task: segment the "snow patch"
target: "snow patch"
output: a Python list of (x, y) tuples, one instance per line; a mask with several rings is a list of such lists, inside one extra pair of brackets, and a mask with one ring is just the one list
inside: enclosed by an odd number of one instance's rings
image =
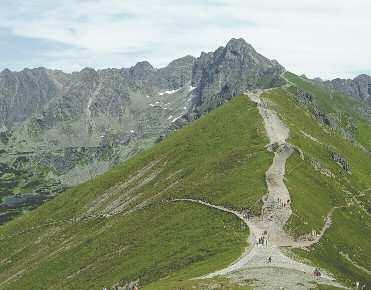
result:
[(168, 118), (168, 120), (172, 119), (173, 117), (173, 115), (170, 115)]
[(197, 88), (190, 85), (189, 88), (189, 92), (191, 92), (195, 89)]
[(180, 90), (182, 89), (181, 88), (173, 90), (169, 90), (162, 92), (157, 93), (161, 96), (166, 95), (170, 95), (175, 93), (179, 91)]
[(91, 97), (89, 97), (86, 111), (87, 112), (87, 116), (90, 121), (91, 118), (91, 107), (93, 100), (93, 98)]
[(184, 115), (180, 115), (180, 116), (174, 118), (171, 122), (173, 123), (183, 116)]

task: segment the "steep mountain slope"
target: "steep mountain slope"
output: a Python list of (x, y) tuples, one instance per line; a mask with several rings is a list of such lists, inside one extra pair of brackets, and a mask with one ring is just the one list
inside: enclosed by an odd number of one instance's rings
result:
[(0, 179), (1, 189), (0, 222), (7, 220), (19, 212), (36, 206), (67, 187), (78, 184), (104, 172), (146, 148), (157, 140), (237, 95), (248, 89), (272, 87), (282, 82), (279, 77), (283, 69), (279, 64), (260, 55), (242, 39), (232, 39), (227, 45), (214, 52), (204, 53), (197, 59), (188, 56), (174, 61), (164, 68), (158, 69), (154, 68), (147, 62), (138, 63), (132, 68), (96, 70), (87, 68), (78, 73), (66, 74), (62, 72), (43, 69), (25, 70), (16, 74), (5, 69), (0, 75)]
[[(340, 128), (342, 123), (322, 122), (324, 116), (335, 116), (339, 112), (337, 106), (341, 105), (343, 101), (349, 101), (346, 112), (350, 112), (357, 104), (341, 95), (337, 100), (330, 94), (306, 80), (290, 74), (286, 74), (286, 78), (291, 81), (291, 87), (269, 91), (264, 96), (279, 113), (284, 122), (289, 126), (291, 132), (289, 142), (295, 146), (296, 152), (288, 161), (286, 178), (288, 187), (292, 197), (293, 214), (285, 227), (294, 237), (314, 239), (328, 221), (329, 227), (319, 244), (309, 248), (309, 251), (298, 251), (299, 254), (330, 270), (340, 278), (350, 284), (356, 281), (371, 282), (371, 248), (367, 241), (371, 223), (371, 196), (370, 192), (371, 184), (371, 162), (370, 147), (365, 148), (368, 144), (361, 144), (362, 138), (358, 142), (357, 138), (350, 140), (344, 133), (344, 128)], [(330, 111), (321, 102), (326, 100), (335, 104)], [(306, 92), (306, 100), (310, 99), (311, 104), (303, 102), (303, 92)], [(371, 131), (371, 125), (365, 120), (359, 119), (366, 123), (367, 130)], [(315, 103), (317, 110), (312, 110)]]
[(186, 197), (204, 200), (236, 208), (250, 208), (253, 214), (258, 214), (261, 208), (261, 198), (266, 190), (264, 174), (273, 157), (264, 148), (267, 141), (261, 119), (254, 104), (245, 97), (240, 97), (170, 136), (165, 140), (106, 174), (61, 194), (39, 208), (1, 227), (0, 249), (0, 289), (29, 289), (30, 285), (35, 289), (47, 288), (88, 289), (112, 285), (120, 281), (133, 281), (139, 278), (142, 285), (179, 271), (184, 279), (207, 273), (227, 264), (237, 257), (246, 245), (245, 236), (247, 232), (238, 219), (201, 206), (169, 202), (173, 198)]

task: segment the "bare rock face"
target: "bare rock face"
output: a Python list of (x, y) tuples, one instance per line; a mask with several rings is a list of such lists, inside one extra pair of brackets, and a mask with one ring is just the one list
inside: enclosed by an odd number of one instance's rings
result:
[(312, 104), (313, 102), (313, 96), (307, 92), (304, 91), (299, 88), (297, 88), (297, 93), (296, 95), (298, 102), (304, 105)]
[(194, 107), (196, 111), (200, 114), (214, 108), (233, 97), (251, 89), (275, 87), (281, 84), (280, 74), (283, 72), (284, 68), (275, 61), (270, 60), (257, 53), (252, 46), (247, 43), (242, 39), (231, 39), (225, 47), (221, 47), (212, 53), (203, 53), (196, 61), (193, 70), (192, 84), (197, 87), (195, 92)]
[(351, 172), (351, 169), (349, 164), (345, 158), (339, 154), (335, 152), (332, 152), (331, 154), (331, 158), (345, 171), (349, 173)]
[(37, 204), (67, 187), (78, 184), (106, 171), (116, 164), (127, 159), (183, 125), (247, 90), (257, 88), (266, 88), (279, 85), (283, 67), (259, 54), (242, 39), (232, 39), (226, 46), (209, 53), (203, 53), (197, 58), (188, 56), (172, 61), (167, 67), (156, 69), (148, 61), (140, 62), (130, 68), (96, 70), (90, 67), (70, 74), (44, 68), (28, 69), (18, 72), (4, 71), (0, 73), (0, 163), (5, 165), (0, 168), (0, 185), (4, 185), (0, 191), (0, 196), (6, 200), (16, 194), (25, 195), (21, 202), (15, 203), (27, 208), (27, 200), (35, 201), (30, 196), (43, 194), (43, 198), (37, 198)]
[(351, 96), (359, 100), (364, 101), (371, 105), (371, 76), (364, 74), (362, 74), (353, 79), (342, 79), (338, 78), (330, 81), (320, 82), (324, 85), (332, 89), (342, 92), (343, 94)]
[(43, 68), (32, 69), (26, 69), (18, 73), (14, 73), (6, 69), (0, 73), (0, 127), (3, 131), (15, 123), (23, 122), (33, 114), (42, 110), (43, 105), (52, 99), (63, 93), (63, 87), (67, 84), (66, 79), (66, 74), (56, 71), (49, 71)]

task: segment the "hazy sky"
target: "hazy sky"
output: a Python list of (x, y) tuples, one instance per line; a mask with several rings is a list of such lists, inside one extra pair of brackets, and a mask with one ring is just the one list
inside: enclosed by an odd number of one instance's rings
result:
[(311, 77), (318, 76), (325, 78), (344, 77), (351, 77), (361, 73), (371, 73), (371, 15), (371, 0), (363, 0), (202, 0), (174, 1), (166, 0), (65, 0), (61, 1), (39, 0), (26, 1), (22, 0), (0, 0), (0, 70), (6, 67), (15, 70), (19, 70), (25, 67), (35, 67), (42, 66), (72, 71), (88, 66), (96, 68), (130, 66), (141, 60), (149, 60), (155, 67), (163, 66), (175, 58), (189, 54), (197, 56), (203, 51), (211, 51), (224, 44), (232, 37), (242, 37), (264, 55), (277, 60), (288, 69), (300, 74), (304, 73)]

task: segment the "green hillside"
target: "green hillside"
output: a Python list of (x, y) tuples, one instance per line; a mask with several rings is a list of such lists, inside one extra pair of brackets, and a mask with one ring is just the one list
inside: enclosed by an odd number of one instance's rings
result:
[(319, 86), (311, 81), (297, 76), (288, 72), (285, 75), (286, 79), (288, 80), (297, 87), (311, 94), (315, 97), (315, 102), (322, 112), (338, 121), (340, 128), (345, 129), (354, 133), (354, 139), (370, 151), (371, 149), (371, 121), (366, 118), (364, 113), (364, 109), (367, 105), (349, 96), (344, 95), (336, 91), (330, 90), (325, 87)]
[[(249, 231), (241, 221), (232, 215), (194, 203), (172, 201), (178, 198), (200, 200), (235, 210), (249, 209), (254, 216), (259, 216), (263, 207), (262, 197), (267, 193), (266, 172), (273, 160), (273, 153), (268, 152), (266, 146), (269, 142), (256, 104), (251, 102), (247, 96), (240, 96), (176, 132), (161, 142), (105, 174), (63, 193), (35, 210), (0, 227), (0, 289), (97, 289), (139, 280), (140, 285), (148, 290), (203, 289), (252, 289), (254, 281), (245, 278), (241, 284), (221, 277), (211, 279), (195, 280), (191, 279), (223, 268), (239, 257), (247, 246)], [(348, 286), (357, 281), (370, 286), (371, 246), (368, 242), (371, 229), (371, 186), (370, 123), (359, 111), (361, 104), (343, 95), (329, 91), (291, 73), (286, 73), (285, 77), (290, 83), (280, 88), (265, 91), (262, 97), (290, 130), (289, 142), (295, 151), (287, 160), (284, 180), (290, 193), (292, 214), (285, 226), (286, 232), (300, 241), (313, 232), (320, 233), (326, 223), (326, 219), (331, 219), (331, 223), (318, 243), (306, 249), (284, 250), (288, 256), (302, 259), (306, 264), (324, 269), (335, 276), (337, 280)], [(320, 285), (320, 289), (335, 289)]]
[[(316, 264), (328, 269), (340, 279), (350, 284), (355, 281), (370, 282), (371, 256), (371, 246), (368, 242), (371, 229), (370, 205), (371, 201), (371, 156), (356, 142), (350, 142), (337, 130), (320, 123), (308, 107), (299, 102), (295, 93), (294, 85), (312, 94), (318, 107), (328, 114), (341, 111), (342, 101), (348, 101), (347, 97), (342, 96), (340, 101), (334, 100), (328, 103), (329, 97), (326, 92), (303, 79), (290, 74), (289, 78), (293, 84), (287, 89), (277, 89), (264, 94), (264, 98), (270, 102), (282, 119), (290, 128), (290, 143), (296, 146), (297, 152), (288, 160), (286, 180), (292, 199), (293, 214), (286, 227), (291, 234), (298, 237), (308, 234), (313, 230), (320, 231), (324, 224), (326, 216), (333, 210), (332, 224), (319, 243), (308, 251), (295, 251), (300, 255), (310, 259)], [(350, 172), (346, 172), (340, 165), (331, 158), (333, 151), (342, 156), (348, 163), (350, 167)], [(350, 112), (356, 106), (353, 102), (351, 106), (347, 104), (342, 107)], [(363, 118), (368, 131), (371, 132), (371, 128)]]
[(190, 125), (175, 133), (164, 141), (100, 177), (65, 192), (39, 208), (5, 225), (0, 228), (0, 289), (98, 289), (104, 286), (111, 286), (121, 281), (126, 282), (139, 279), (141, 286), (165, 277), (171, 280), (180, 281), (221, 268), (237, 258), (246, 246), (248, 231), (236, 217), (196, 205), (171, 202), (174, 197), (191, 197), (234, 208), (247, 207), (257, 214), (261, 207), (261, 197), (266, 191), (264, 175), (273, 157), (263, 147), (268, 143), (256, 105), (250, 102), (247, 97), (241, 96)]

